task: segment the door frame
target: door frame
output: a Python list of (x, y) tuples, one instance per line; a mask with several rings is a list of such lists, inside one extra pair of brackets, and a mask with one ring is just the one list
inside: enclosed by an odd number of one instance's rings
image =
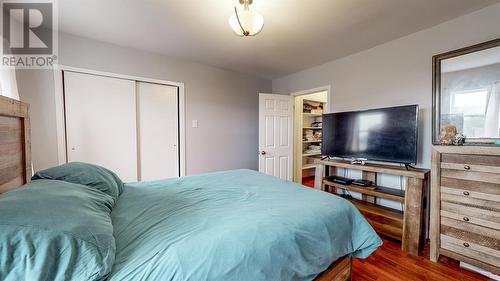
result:
[(322, 86), (310, 89), (290, 93), (290, 95), (295, 97), (298, 96), (306, 95), (324, 91), (328, 92), (327, 93), (327, 102), (328, 108), (326, 113), (331, 113), (333, 110), (333, 106), (332, 108), (333, 103), (332, 102), (331, 89), (331, 85), (325, 85), (327, 86)]
[[(293, 166), (293, 180), (298, 183), (302, 185), (302, 180), (297, 179), (296, 177), (298, 169), (302, 169), (302, 167), (297, 167), (299, 161), (296, 159), (303, 156), (302, 155), (298, 156), (298, 151), (302, 151), (302, 142), (298, 140), (302, 140), (302, 132), (297, 132), (297, 119), (296, 112), (297, 108), (294, 108), (297, 106), (296, 101), (297, 97), (316, 93), (321, 92), (326, 92), (327, 98), (327, 108), (325, 113), (329, 113), (333, 111), (333, 106), (331, 94), (331, 85), (325, 85), (327, 86), (322, 86), (310, 89), (289, 93), (294, 99), (293, 130), (294, 135), (293, 140), (293, 159), (294, 157)], [(299, 122), (303, 121), (298, 121)]]
[(63, 71), (67, 71), (114, 78), (144, 82), (169, 86), (173, 86), (178, 88), (179, 140), (179, 168), (180, 176), (186, 176), (186, 150), (185, 146), (186, 140), (185, 133), (186, 129), (185, 116), (185, 87), (183, 82), (174, 82), (170, 81), (123, 74), (100, 71), (89, 69), (69, 66), (67, 65), (54, 65), (54, 86), (55, 100), (56, 122), (58, 161), (59, 165), (67, 163), (66, 131), (65, 116)]

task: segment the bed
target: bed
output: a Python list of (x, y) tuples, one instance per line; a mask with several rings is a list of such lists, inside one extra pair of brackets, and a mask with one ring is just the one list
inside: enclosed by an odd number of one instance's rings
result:
[[(50, 178), (37, 173), (31, 183), (30, 155), (29, 106), (23, 103), (0, 97), (0, 191), (0, 231), (0, 279), (19, 280), (29, 267), (30, 279), (41, 280), (57, 279), (66, 280), (304, 280), (349, 280), (351, 273), (351, 257), (366, 258), (383, 243), (353, 205), (341, 198), (249, 170), (235, 170), (149, 182), (125, 183), (117, 194), (109, 194), (107, 185), (103, 190), (84, 182), (66, 182), (68, 178)], [(80, 207), (88, 214), (85, 208), (95, 205), (96, 222), (78, 227), (86, 230), (73, 234), (70, 227), (80, 221), (90, 223), (95, 217), (80, 219), (83, 215), (77, 212)], [(33, 226), (37, 227), (46, 220), (50, 227), (44, 227), (43, 237), (33, 236)], [(50, 236), (49, 242), (44, 241), (45, 255), (36, 247), (45, 236)], [(82, 246), (81, 240), (88, 232), (93, 242)], [(16, 202), (24, 202), (17, 212), (11, 206)], [(110, 176), (110, 180), (120, 186), (120, 180)], [(37, 259), (43, 259), (43, 269), (36, 264)], [(26, 228), (26, 222), (18, 223), (24, 219), (28, 220), (30, 228)], [(89, 255), (93, 257), (92, 262), (88, 262)]]

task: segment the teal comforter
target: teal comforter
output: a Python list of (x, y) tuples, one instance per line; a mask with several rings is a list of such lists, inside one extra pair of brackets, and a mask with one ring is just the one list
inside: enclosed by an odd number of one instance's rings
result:
[(362, 258), (367, 257), (382, 244), (381, 240), (354, 206), (342, 198), (248, 170), (236, 170), (167, 180), (126, 184), (123, 193), (119, 198), (112, 213), (112, 218), (117, 250), (110, 280), (196, 280), (311, 280), (337, 259), (348, 254)]

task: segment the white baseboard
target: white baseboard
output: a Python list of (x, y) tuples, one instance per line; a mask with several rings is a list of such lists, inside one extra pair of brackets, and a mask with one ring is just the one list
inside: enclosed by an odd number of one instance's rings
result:
[(460, 262), (460, 267), (463, 268), (473, 271), (492, 279), (498, 281), (500, 281), (500, 276), (489, 272), (487, 271), (470, 264), (464, 262)]

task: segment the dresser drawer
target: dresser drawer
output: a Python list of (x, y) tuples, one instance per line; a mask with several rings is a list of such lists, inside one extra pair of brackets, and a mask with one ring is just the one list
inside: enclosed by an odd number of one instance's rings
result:
[(464, 221), (446, 217), (447, 216), (441, 216), (441, 221), (440, 232), (442, 235), (444, 227), (449, 227), (462, 230), (468, 232), (498, 240), (500, 240), (500, 231), (498, 230), (487, 227), (480, 225), (473, 224), (469, 222)]
[(500, 212), (500, 184), (482, 182), (442, 177), (441, 180), (441, 190), (442, 200), (452, 200), (463, 203), (477, 205), (481, 207), (489, 206), (493, 208), (497, 208)]
[(468, 170), (459, 170), (455, 169), (441, 168), (441, 176), (443, 177), (463, 180), (467, 180), (481, 182), (489, 183), (500, 184), (500, 173), (496, 173), (480, 172)]
[(440, 166), (441, 170), (441, 176), (447, 178), (451, 178), (465, 180), (484, 182), (489, 183), (500, 184), (500, 156), (467, 155), (457, 154), (443, 154), (441, 157), (441, 162)]
[(442, 218), (446, 218), (461, 221), (465, 223), (491, 228), (500, 231), (500, 212), (494, 211), (495, 210), (482, 209), (464, 205), (459, 204), (452, 202), (442, 201), (440, 214)]
[(500, 212), (499, 207), (500, 209), (500, 205), (498, 202), (467, 197), (468, 196), (455, 195), (443, 192), (441, 192), (441, 202), (449, 202), (456, 203), (461, 205), (465, 205), (475, 207), (482, 209), (491, 210), (491, 211)]
[(490, 264), (497, 267), (500, 267), (500, 251), (491, 247), (487, 247), (468, 241), (464, 239), (460, 239), (442, 234), (441, 235), (441, 248), (457, 253), (464, 256), (472, 258), (485, 263)]
[(441, 168), (457, 170), (471, 171), (493, 173), (500, 173), (500, 156), (478, 155), (454, 154), (441, 154)]

